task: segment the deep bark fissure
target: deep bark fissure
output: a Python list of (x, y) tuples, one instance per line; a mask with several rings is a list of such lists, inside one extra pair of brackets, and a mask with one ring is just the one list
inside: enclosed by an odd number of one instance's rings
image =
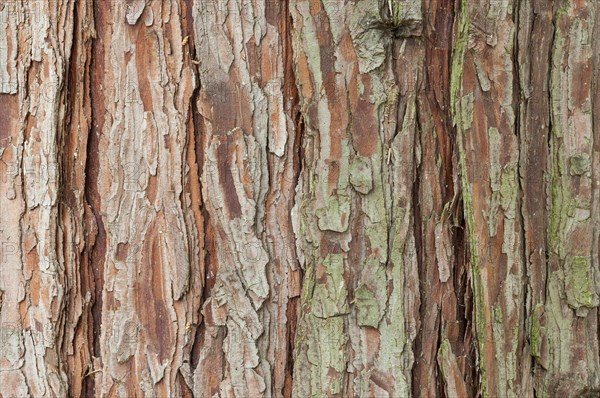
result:
[[(551, 152), (552, 132), (554, 128), (554, 124), (552, 114), (552, 96), (551, 91), (552, 75), (550, 70), (548, 70), (546, 84), (546, 98), (548, 105), (547, 109), (548, 131), (546, 143), (546, 150), (549, 155)], [(555, 11), (553, 2), (549, 2), (550, 8), (552, 32), (549, 48), (547, 62), (551, 69), (555, 41), (557, 32), (556, 27)], [(551, 250), (547, 239), (544, 252), (545, 263), (544, 261), (546, 279), (544, 281), (543, 304), (545, 304), (549, 295), (548, 275), (550, 274), (550, 268)], [(542, 182), (544, 185), (544, 191), (547, 192), (551, 189), (550, 185), (552, 182), (550, 177), (544, 169)], [(548, 174), (552, 171), (548, 170)], [(547, 206), (549, 199), (547, 199)]]
[[(592, 109), (598, 109), (595, 107), (600, 107), (600, 43), (596, 42), (595, 52), (593, 65), (595, 65), (595, 73), (593, 73), (592, 88)], [(594, 133), (594, 147), (598, 153), (600, 150), (600, 116), (596, 114), (592, 121), (592, 126)], [(591, 249), (597, 260), (600, 256), (600, 221), (596, 221), (596, 247)], [(600, 10), (597, 10), (594, 31), (594, 37), (600, 37)], [(600, 177), (597, 170), (592, 170), (592, 176), (597, 175), (594, 180), (597, 186), (600, 185)], [(597, 338), (600, 342), (600, 315), (597, 322)], [(600, 358), (600, 344), (597, 351)]]
[[(98, 177), (100, 165), (99, 140), (102, 127), (99, 123), (104, 120), (97, 115), (103, 114), (101, 94), (99, 89), (103, 75), (100, 63), (104, 57), (102, 45), (96, 37), (92, 42), (91, 49), (89, 91), (91, 107), (89, 135), (87, 145), (87, 153), (84, 192), (85, 202), (84, 206), (89, 207), (89, 212), (85, 211), (87, 242), (94, 241), (93, 245), (86, 250), (88, 266), (90, 270), (89, 275), (91, 279), (92, 297), (90, 309), (92, 317), (90, 344), (90, 353), (93, 358), (102, 358), (100, 347), (100, 339), (102, 320), (102, 292), (104, 285), (103, 274), (106, 251), (106, 233), (101, 214), (101, 194), (98, 189)], [(92, 12), (94, 23), (99, 33), (103, 27), (104, 19), (99, 16), (103, 13), (101, 5), (94, 3)], [(91, 396), (95, 395), (95, 377), (85, 377), (84, 382), (84, 391)]]
[[(523, 355), (529, 352), (526, 346), (531, 344), (529, 336), (530, 332), (530, 312), (532, 297), (530, 297), (530, 283), (528, 270), (531, 266), (529, 262), (528, 247), (528, 242), (526, 230), (526, 221), (523, 215), (523, 211), (526, 205), (526, 187), (523, 182), (523, 175), (527, 176), (528, 170), (523, 171), (523, 156), (519, 155), (517, 162), (517, 189), (519, 194), (517, 196), (517, 207), (516, 216), (519, 221), (521, 238), (523, 243), (521, 252), (519, 253), (523, 266), (521, 277), (523, 282), (523, 296), (521, 320), (521, 332), (523, 337), (519, 339), (518, 351)], [(521, 139), (522, 118), (523, 104), (528, 105), (523, 92), (523, 83), (521, 73), (519, 69), (520, 39), (520, 23), (518, 11), (521, 5), (522, 0), (516, 0), (513, 5), (513, 9), (514, 23), (517, 28), (513, 38), (512, 65), (512, 69), (515, 76), (513, 80), (513, 100), (512, 105), (515, 110), (515, 119), (514, 134)], [(535, 361), (534, 355), (530, 355), (531, 360), (530, 365), (533, 372)], [(532, 37), (533, 27), (534, 21), (531, 25), (531, 29), (528, 37)]]
[[(293, 20), (290, 10), (290, 0), (284, 0), (282, 12), (284, 29), (285, 34), (283, 42), (284, 66), (284, 98), (289, 98), (290, 104), (288, 110), (295, 126), (294, 142), (291, 161), (293, 165), (294, 175), (292, 179), (292, 185), (295, 191), (299, 181), (303, 166), (303, 152), (304, 144), (303, 139), (305, 131), (302, 116), (300, 109), (300, 100), (298, 90), (294, 76), (294, 55), (292, 43)], [(287, 308), (288, 323), (287, 328), (287, 347), (286, 370), (283, 394), (286, 398), (292, 397), (293, 372), (295, 363), (294, 358), (296, 335), (296, 327), (298, 323), (297, 317), (300, 309), (300, 301), (299, 297), (292, 297), (288, 303)], [(300, 274), (298, 279), (301, 287), (304, 282), (304, 275), (303, 270), (299, 265), (297, 260), (295, 260)], [(296, 206), (295, 194), (290, 199), (291, 204), (290, 209)]]
[[(427, 289), (426, 283), (425, 273), (423, 265), (424, 254), (422, 250), (423, 245), (421, 219), (420, 204), (420, 191), (421, 165), (417, 158), (415, 153), (413, 153), (413, 161), (419, 166), (415, 168), (415, 173), (412, 188), (412, 199), (414, 212), (413, 215), (413, 230), (415, 241), (415, 253), (419, 271), (419, 275), (420, 307), (420, 320), (424, 319), (426, 309), (423, 303), (424, 299), (423, 294), (425, 294)], [(414, 339), (412, 348), (416, 358), (414, 367), (412, 369), (412, 391), (415, 396), (419, 396), (421, 388), (418, 381), (423, 376), (417, 373), (419, 369), (417, 365), (422, 356), (422, 341), (424, 334), (424, 327), (422, 323), (419, 323), (417, 335)], [(420, 128), (416, 127), (416, 131), (420, 137)], [(418, 127), (418, 115), (415, 120)]]
[[(198, 103), (202, 87), (199, 80), (199, 64), (196, 53), (193, 8), (194, 7), (193, 0), (185, 0), (185, 27), (189, 40), (188, 45), (190, 57), (194, 66), (192, 67), (195, 78), (197, 82), (190, 97), (190, 114), (192, 129), (189, 139), (193, 139), (193, 149), (195, 157), (199, 191), (196, 193), (200, 198), (199, 204), (201, 217), (203, 221), (201, 237), (199, 237), (201, 246), (204, 250), (203, 258), (204, 266), (210, 263), (210, 251), (206, 249), (208, 248), (206, 237), (210, 222), (202, 194), (202, 182), (201, 178), (203, 165), (204, 161), (203, 156), (203, 141), (201, 137), (202, 129), (202, 117), (199, 112), (198, 107)], [(190, 350), (190, 356), (189, 360), (191, 371), (195, 371), (199, 361), (199, 357), (204, 333), (204, 322), (200, 321), (194, 328), (193, 341)], [(206, 275), (206, 269), (204, 269), (204, 275), (202, 275), (202, 286), (203, 294), (201, 295), (203, 300), (208, 297)], [(198, 319), (202, 319), (199, 307), (198, 309)], [(190, 391), (190, 397), (194, 395), (189, 385)]]

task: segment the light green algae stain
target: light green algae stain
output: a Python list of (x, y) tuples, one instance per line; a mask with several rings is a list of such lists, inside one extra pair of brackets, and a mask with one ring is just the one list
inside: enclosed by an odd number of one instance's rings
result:
[(542, 340), (545, 333), (545, 327), (542, 326), (541, 322), (541, 318), (543, 314), (544, 310), (544, 304), (538, 303), (535, 307), (532, 312), (531, 325), (531, 335), (530, 340), (532, 355), (538, 359), (541, 359), (542, 354), (541, 353)]
[[(317, 267), (317, 279), (311, 302), (312, 312), (316, 317), (325, 318), (349, 313), (349, 306), (347, 300), (348, 293), (345, 281), (343, 277), (344, 269), (344, 256), (337, 254), (329, 254), (323, 261), (322, 271), (324, 275), (319, 275), (321, 267)], [(325, 283), (321, 281), (324, 277)]]
[(369, 158), (364, 157), (360, 156), (356, 156), (353, 160), (350, 167), (350, 182), (355, 190), (363, 194), (369, 193), (373, 188), (373, 178), (372, 173), (371, 162)]
[(550, 211), (549, 234), (548, 238), (550, 249), (560, 257), (564, 256), (563, 241), (564, 243), (563, 230), (564, 224), (569, 217), (573, 215), (575, 207), (574, 201), (570, 198), (566, 198), (562, 189), (561, 182), (555, 178), (552, 178), (551, 186), (551, 202)]
[(365, 225), (367, 229), (366, 234), (368, 238), (371, 249), (372, 250), (371, 257), (379, 263), (382, 264), (386, 262), (387, 258), (387, 233), (388, 233), (386, 225), (384, 222), (379, 222), (373, 223), (365, 220)]
[(421, 9), (422, 5), (420, 0), (393, 0), (389, 3), (391, 8), (392, 14), (392, 18), (395, 26), (401, 26), (407, 23), (414, 21), (422, 21), (422, 13)]
[[(517, 377), (517, 370), (516, 366), (517, 362), (516, 353), (518, 349), (518, 340), (515, 338), (507, 342), (506, 333), (506, 320), (500, 305), (492, 305), (492, 324), (494, 348), (497, 358), (506, 358), (497, 369), (499, 380), (505, 382), (507, 386), (506, 392), (506, 396), (517, 396), (515, 392), (517, 386), (515, 384)], [(514, 336), (519, 336), (519, 326), (518, 324), (513, 327), (511, 334)]]
[[(339, 232), (345, 232), (349, 225), (351, 204), (349, 184), (350, 170), (349, 164), (350, 148), (347, 141), (343, 140), (341, 145), (342, 149), (342, 156), (336, 161), (335, 165), (328, 165), (325, 172), (317, 176), (320, 191), (319, 195), (324, 203), (324, 207), (318, 208), (315, 213), (318, 219), (318, 226), (321, 231), (329, 230)], [(336, 181), (330, 181), (329, 177), (336, 167), (338, 176)], [(329, 151), (322, 151), (324, 156), (329, 156)]]
[[(345, 370), (346, 357), (345, 356), (345, 350), (346, 340), (344, 328), (344, 322), (342, 318), (338, 317), (323, 319), (312, 317), (310, 323), (311, 332), (310, 330), (307, 352), (307, 356), (308, 362), (312, 365), (310, 368), (310, 378), (312, 397), (327, 397), (333, 394), (341, 394), (343, 377), (341, 376)], [(340, 377), (332, 377), (332, 371), (340, 375)]]
[(559, 272), (549, 274), (547, 293), (548, 292), (545, 311), (548, 320), (545, 335), (547, 337), (549, 349), (549, 362), (547, 368), (553, 369), (558, 372), (565, 372), (569, 371), (573, 336), (571, 320), (564, 316), (564, 305), (562, 289), (563, 282)]
[(345, 232), (348, 228), (348, 223), (350, 215), (350, 199), (346, 196), (330, 197), (325, 208), (321, 208), (316, 211), (316, 215), (318, 219), (318, 223), (319, 229), (323, 231), (328, 230), (339, 232)]
[(469, 93), (462, 97), (460, 101), (461, 119), (462, 127), (463, 131), (469, 130), (472, 126), (473, 114), (473, 109), (474, 97), (473, 93)]
[(501, 170), (500, 161), (501, 143), (500, 134), (497, 128), (491, 127), (488, 130), (488, 134), (489, 140), (488, 147), (490, 166), (490, 185), (492, 192), (496, 192), (500, 190), (500, 182)]
[(420, 0), (390, 0), (387, 5), (390, 7), (391, 21), (390, 21), (393, 26), (393, 35), (396, 37), (401, 37), (405, 38), (410, 37), (421, 36), (423, 27), (423, 20), (421, 8), (422, 6)]
[(505, 217), (509, 219), (514, 219), (516, 216), (516, 205), (518, 193), (517, 166), (513, 164), (510, 164), (505, 166), (501, 176), (500, 195), (500, 203), (503, 209), (504, 209)]
[(383, 30), (374, 28), (381, 25), (382, 21), (378, 2), (370, 0), (359, 0), (356, 4), (350, 22), (350, 30), (352, 39), (358, 60), (360, 73), (367, 73), (383, 65), (386, 57), (386, 49), (389, 41), (389, 37), (385, 35)]
[(357, 318), (359, 326), (368, 326), (377, 328), (382, 314), (382, 308), (381, 308), (378, 300), (373, 292), (367, 287), (364, 284), (355, 290), (355, 304), (357, 308)]
[(500, 139), (500, 135), (497, 129), (491, 126), (488, 130), (488, 135), (489, 139), (488, 143), (489, 165), (489, 175), (490, 187), (492, 192), (489, 205), (488, 226), (488, 232), (491, 238), (492, 237), (496, 236), (496, 233), (498, 221), (497, 215), (500, 199), (500, 184), (502, 172), (500, 162), (500, 152), (501, 148)]
[(453, 121), (455, 126), (459, 123), (458, 118), (459, 113), (457, 100), (459, 99), (459, 94), (462, 90), (462, 80), (464, 56), (468, 43), (469, 27), (468, 0), (461, 0), (461, 9), (458, 18), (458, 35), (453, 49), (450, 85), (450, 98)]
[(411, 337), (407, 331), (404, 308), (405, 271), (407, 267), (403, 258), (413, 258), (409, 255), (404, 256), (406, 243), (400, 230), (406, 211), (401, 210), (396, 222), (392, 226), (391, 233), (389, 272), (388, 276), (392, 282), (392, 289), (387, 306), (384, 313), (384, 317), (379, 326), (381, 346), (386, 348), (380, 351), (378, 359), (381, 368), (390, 370), (394, 377), (394, 396), (401, 397), (410, 397), (410, 371), (413, 362), (412, 343)]
[(295, 354), (299, 361), (306, 364), (305, 360), (310, 366), (295, 367), (294, 374), (296, 378), (310, 379), (310, 386), (300, 383), (294, 383), (294, 396), (302, 396), (325, 397), (342, 392), (342, 384), (346, 363), (346, 354), (345, 349), (347, 342), (344, 317), (338, 315), (348, 313), (347, 292), (343, 276), (343, 255), (329, 255), (323, 263), (322, 267), (308, 266), (302, 293), (302, 314), (295, 343)]
[(448, 354), (451, 352), (451, 348), (449, 340), (445, 337), (444, 337), (441, 342), (440, 347), (438, 351), (438, 356), (439, 356), (444, 359), (448, 358)]
[(452, 377), (453, 370), (450, 362), (455, 360), (449, 340), (444, 336), (441, 341), (440, 346), (437, 353), (438, 360), (444, 379), (448, 377)]
[[(365, 215), (364, 221), (364, 230), (367, 237), (367, 242), (369, 249), (368, 258), (376, 261), (367, 262), (375, 264), (375, 268), (371, 268), (371, 272), (375, 271), (377, 266), (387, 263), (388, 243), (388, 217), (386, 209), (386, 205), (384, 187), (381, 178), (372, 179), (372, 168), (380, 169), (382, 164), (380, 151), (370, 159), (360, 158), (355, 158), (354, 168), (365, 170), (366, 175), (364, 179), (370, 181), (365, 184), (373, 186), (370, 193), (363, 197), (363, 203), (362, 207)], [(385, 289), (385, 281), (383, 284), (378, 290)], [(357, 175), (362, 174), (357, 171)]]

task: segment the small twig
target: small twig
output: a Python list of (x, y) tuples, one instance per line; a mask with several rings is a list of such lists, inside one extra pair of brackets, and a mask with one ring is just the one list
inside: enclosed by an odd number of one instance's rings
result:
[(100, 369), (97, 369), (99, 370), (94, 370), (89, 372), (83, 376), (83, 380), (84, 379), (88, 376), (98, 372), (102, 372), (104, 370)]

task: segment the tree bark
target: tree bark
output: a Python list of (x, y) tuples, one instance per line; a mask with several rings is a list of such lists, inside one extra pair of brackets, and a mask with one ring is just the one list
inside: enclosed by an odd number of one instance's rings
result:
[(539, 0), (118, 0), (1, 0), (0, 17), (0, 397), (24, 397), (575, 397), (600, 395), (600, 200), (600, 6), (597, 1)]

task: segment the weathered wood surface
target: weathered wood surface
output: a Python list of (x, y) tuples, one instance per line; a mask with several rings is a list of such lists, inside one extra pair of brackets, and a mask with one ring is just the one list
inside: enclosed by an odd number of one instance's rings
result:
[(335, 397), (589, 397), (600, 395), (599, 307), (600, 303), (600, 83), (600, 4), (595, 0), (116, 0), (0, 0), (0, 393), (2, 397)]

